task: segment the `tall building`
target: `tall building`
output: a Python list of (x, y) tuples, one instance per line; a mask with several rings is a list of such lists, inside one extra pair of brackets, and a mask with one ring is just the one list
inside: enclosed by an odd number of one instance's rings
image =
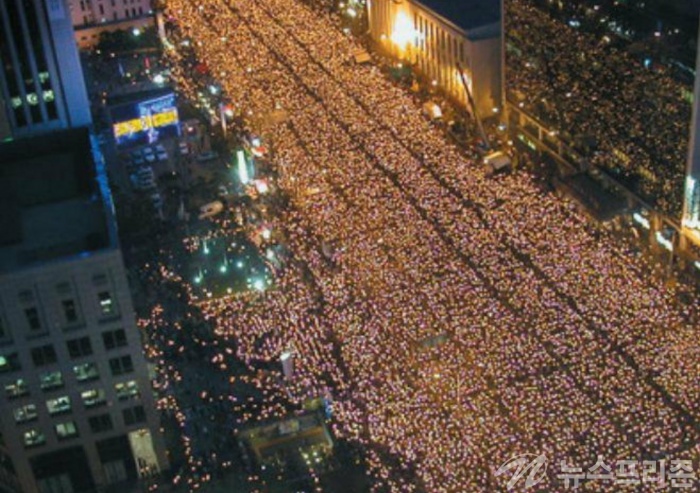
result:
[(371, 36), (384, 50), (412, 65), (418, 73), (431, 80), (451, 97), (466, 104), (467, 99), (458, 68), (458, 63), (462, 68), (480, 115), (485, 117), (499, 111), (502, 107), (502, 53), (500, 11), (499, 0), (466, 0), (459, 2), (448, 0), (368, 0), (369, 27)]
[(685, 195), (683, 219), (683, 227), (685, 236), (698, 245), (700, 245), (700, 71), (700, 39), (699, 37), (696, 67), (696, 76), (695, 80), (693, 112), (691, 126), (690, 143), (688, 159), (688, 168), (685, 186)]
[(13, 137), (20, 137), (48, 131), (89, 125), (92, 120), (81, 66), (75, 43), (71, 20), (65, 0), (3, 0), (0, 4), (0, 103), (0, 141)]
[(20, 485), (25, 493), (70, 492), (94, 492), (106, 485), (134, 480), (140, 476), (153, 474), (168, 466), (139, 331), (135, 321), (127, 277), (118, 243), (112, 205), (102, 160), (86, 129), (75, 129), (43, 135), (39, 146), (35, 139), (19, 139), (0, 145), (0, 259), (0, 409), (0, 484)]

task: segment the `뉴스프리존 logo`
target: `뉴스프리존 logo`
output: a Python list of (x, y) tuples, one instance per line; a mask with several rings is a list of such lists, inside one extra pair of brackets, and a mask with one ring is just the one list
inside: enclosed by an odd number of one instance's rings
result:
[(547, 468), (547, 458), (542, 454), (538, 455), (532, 454), (522, 454), (513, 457), (502, 464), (495, 472), (496, 477), (503, 475), (512, 470), (511, 476), (506, 486), (509, 491), (515, 488), (522, 479), (524, 479), (524, 488), (527, 489), (538, 484), (544, 479)]

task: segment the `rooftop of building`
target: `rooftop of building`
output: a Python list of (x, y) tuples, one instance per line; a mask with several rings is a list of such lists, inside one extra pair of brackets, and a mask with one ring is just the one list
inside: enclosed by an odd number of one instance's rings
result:
[(112, 244), (113, 230), (104, 191), (101, 185), (89, 133), (87, 129), (74, 129), (0, 144), (0, 235), (0, 273), (10, 272), (43, 263), (88, 253), (107, 248)]
[(490, 25), (500, 21), (500, 0), (417, 0), (417, 2), (427, 7), (436, 13), (450, 21), (465, 31), (469, 31), (473, 29)]

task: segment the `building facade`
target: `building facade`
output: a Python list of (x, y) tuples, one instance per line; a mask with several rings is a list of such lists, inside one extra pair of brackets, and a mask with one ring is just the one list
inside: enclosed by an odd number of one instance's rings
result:
[(81, 28), (92, 25), (121, 21), (152, 15), (152, 0), (69, 0), (70, 11), (74, 27)]
[[(0, 179), (4, 210), (8, 211), (0, 228), (0, 405), (5, 412), (0, 415), (0, 458), (8, 457), (7, 468), (0, 467), (0, 483), (3, 473), (20, 484), (24, 493), (95, 492), (107, 485), (130, 481), (160, 472), (168, 464), (140, 336), (136, 323), (126, 273), (118, 245), (111, 203), (103, 172), (95, 173), (90, 138), (86, 130), (72, 130), (42, 137), (42, 155), (38, 156), (32, 139), (22, 139), (0, 146)], [(35, 176), (45, 177), (39, 184)]]
[(500, 7), (499, 1), (487, 0), (468, 0), (464, 2), (452, 2), (448, 0), (368, 0), (370, 35), (386, 51), (398, 59), (411, 64), (416, 71), (444, 90), (449, 97), (466, 105), (468, 101), (458, 68), (461, 67), (481, 118), (500, 112), (502, 108), (502, 53)]
[(81, 49), (88, 48), (98, 43), (101, 32), (125, 29), (130, 30), (136, 28), (143, 28), (155, 25), (153, 0), (68, 0), (77, 43)]
[[(690, 143), (688, 159), (688, 169), (685, 186), (685, 197), (683, 219), (683, 226), (684, 236), (694, 243), (700, 246), (700, 76), (696, 76), (694, 90), (694, 100), (691, 127)], [(696, 67), (696, 74), (700, 74), (700, 39), (699, 37)]]
[(0, 100), (0, 141), (54, 130), (91, 125), (91, 115), (81, 66), (75, 43), (70, 13), (64, 0), (4, 0), (0, 5)]

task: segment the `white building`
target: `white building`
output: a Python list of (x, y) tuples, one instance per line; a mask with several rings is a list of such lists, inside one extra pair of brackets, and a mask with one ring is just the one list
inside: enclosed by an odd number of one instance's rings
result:
[(500, 111), (502, 106), (502, 53), (500, 7), (500, 0), (368, 0), (370, 34), (381, 47), (399, 59), (412, 64), (418, 73), (426, 77), (441, 88), (452, 98), (467, 104), (467, 98), (457, 66), (461, 66), (471, 90), (480, 116), (486, 117)]
[(142, 28), (155, 25), (153, 6), (153, 0), (69, 0), (70, 11), (75, 32), (76, 41), (82, 49), (98, 43), (100, 32), (122, 29)]
[(0, 458), (10, 458), (0, 462), (0, 484), (5, 474), (11, 484), (15, 479), (26, 493), (97, 491), (100, 487), (159, 472), (167, 463), (142, 345), (135, 319), (126, 274), (118, 245), (112, 206), (103, 170), (96, 172), (88, 130), (73, 130), (42, 136), (40, 148), (33, 139), (21, 139), (0, 146), (0, 208), (3, 212), (0, 227), (0, 406), (4, 411), (0, 416)]

